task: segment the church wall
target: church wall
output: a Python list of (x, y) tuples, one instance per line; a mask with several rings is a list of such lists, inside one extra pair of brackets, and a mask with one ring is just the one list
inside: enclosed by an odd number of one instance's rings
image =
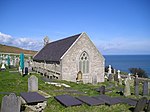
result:
[(97, 82), (103, 82), (104, 80), (104, 60), (103, 56), (102, 56), (94, 45), (85, 33), (83, 33), (79, 39), (73, 47), (69, 50), (68, 51), (64, 56), (61, 61), (62, 65), (62, 79), (64, 80), (76, 82), (77, 74), (79, 71), (79, 59), (82, 52), (86, 51), (88, 53), (89, 57), (89, 73), (85, 74), (83, 74), (83, 82), (86, 83), (92, 83), (92, 80), (95, 75), (97, 78)]

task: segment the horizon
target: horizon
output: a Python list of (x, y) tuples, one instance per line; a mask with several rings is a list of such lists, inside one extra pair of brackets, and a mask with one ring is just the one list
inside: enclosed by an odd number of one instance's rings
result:
[(29, 50), (40, 50), (43, 46), (43, 41), (44, 37), (49, 36), (50, 41), (54, 41), (83, 32), (86, 32), (87, 34), (98, 49), (103, 55), (150, 55), (150, 22), (150, 0), (126, 0), (122, 1), (118, 0), (92, 0), (94, 1), (86, 0), (88, 1), (82, 0), (70, 1), (66, 0), (62, 1), (58, 0), (53, 1), (46, 0), (42, 1), (38, 0), (24, 0), (20, 1), (16, 0), (11, 1), (9, 0), (0, 0), (0, 16), (1, 14), (0, 23), (1, 21), (0, 30), (0, 44), (18, 47)]

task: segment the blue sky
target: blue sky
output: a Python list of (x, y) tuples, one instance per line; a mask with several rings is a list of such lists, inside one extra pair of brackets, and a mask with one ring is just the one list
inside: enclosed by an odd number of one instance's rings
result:
[(51, 41), (57, 40), (66, 37), (83, 32), (87, 33), (93, 42), (102, 54), (150, 54), (150, 0), (0, 0), (0, 43), (8, 45), (12, 45), (27, 49), (38, 50), (43, 46), (43, 38), (47, 35)]

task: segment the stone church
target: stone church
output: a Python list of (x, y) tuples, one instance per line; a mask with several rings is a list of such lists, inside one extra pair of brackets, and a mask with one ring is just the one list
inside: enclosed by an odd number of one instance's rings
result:
[(63, 80), (70, 81), (74, 82), (81, 81), (84, 83), (104, 82), (104, 74), (105, 60), (101, 53), (100, 53), (96, 47), (92, 42), (86, 33), (82, 33), (75, 35), (56, 41), (49, 43), (46, 44), (33, 58), (33, 63), (32, 65), (34, 70), (40, 73), (49, 78)]

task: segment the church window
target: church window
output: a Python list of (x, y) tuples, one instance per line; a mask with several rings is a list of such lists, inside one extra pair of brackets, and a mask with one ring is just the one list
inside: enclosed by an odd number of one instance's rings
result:
[(83, 73), (89, 73), (89, 58), (87, 52), (84, 51), (81, 55), (80, 57), (79, 64), (79, 71), (81, 71)]

